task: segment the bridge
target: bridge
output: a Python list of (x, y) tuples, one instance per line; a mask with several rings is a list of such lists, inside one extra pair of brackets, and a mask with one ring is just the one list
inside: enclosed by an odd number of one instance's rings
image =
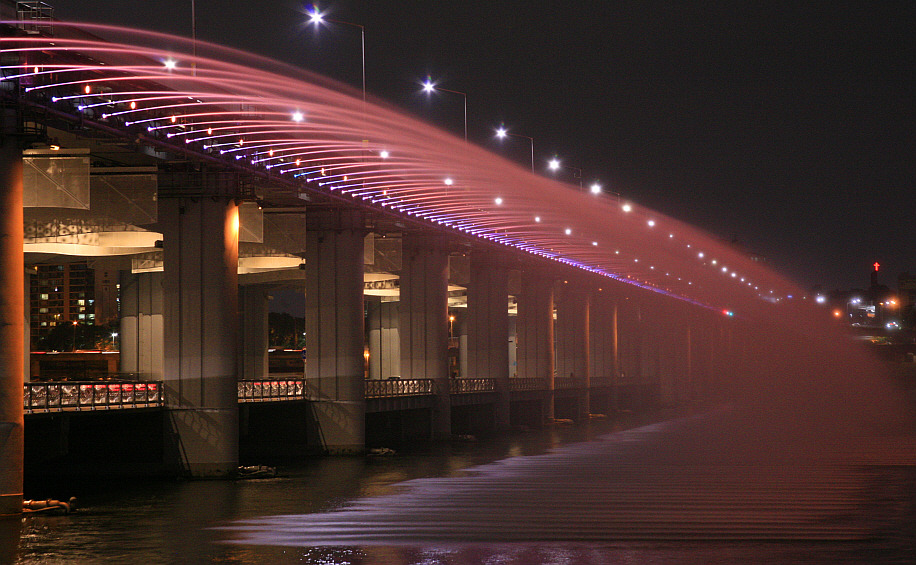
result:
[[(592, 193), (545, 178), (390, 107), (299, 69), (213, 45), (132, 30), (54, 22), (10, 22), (3, 27), (0, 89), (2, 93), (0, 237), (2, 244), (0, 323), (0, 436), (0, 514), (16, 512), (21, 492), (24, 407), (33, 413), (83, 406), (80, 393), (105, 395), (105, 408), (135, 404), (141, 390), (158, 392), (142, 406), (166, 410), (184, 455), (181, 472), (193, 476), (225, 476), (237, 468), (240, 406), (282, 397), (302, 403), (313, 419), (315, 442), (327, 453), (355, 453), (365, 448), (367, 414), (399, 407), (382, 400), (422, 396), (434, 439), (450, 437), (454, 409), (472, 395), (488, 395), (496, 430), (513, 425), (512, 403), (535, 394), (541, 422), (558, 417), (558, 405), (581, 419), (620, 390), (648, 389), (664, 405), (749, 393), (747, 375), (779, 374), (769, 355), (812, 327), (798, 289), (743, 253), (700, 230), (619, 197)], [(120, 383), (114, 403), (112, 384), (25, 384), (28, 364), (28, 266), (86, 257), (119, 276), (121, 370), (149, 375), (150, 381), (130, 384), (131, 401)], [(304, 289), (307, 355), (304, 376), (270, 382), (267, 373), (267, 315), (270, 293), (281, 288)]]

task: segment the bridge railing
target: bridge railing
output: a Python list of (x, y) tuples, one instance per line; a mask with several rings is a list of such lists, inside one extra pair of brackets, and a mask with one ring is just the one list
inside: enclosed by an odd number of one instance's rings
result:
[(164, 403), (162, 381), (126, 382), (88, 382), (69, 381), (65, 382), (31, 382), (23, 385), (23, 407), (26, 413), (72, 410), (115, 409), (160, 406)]
[(238, 381), (238, 401), (269, 401), (302, 399), (304, 395), (304, 379), (248, 379)]
[(522, 378), (514, 377), (509, 379), (509, 385), (510, 391), (527, 391), (546, 390), (547, 388), (546, 379), (540, 378), (528, 378), (526, 377)]
[(365, 381), (365, 396), (367, 399), (372, 398), (379, 398), (405, 396), (433, 395), (433, 383), (432, 379), (396, 379), (392, 380), (372, 379)]
[(449, 381), (449, 390), (450, 394), (462, 394), (488, 392), (495, 392), (495, 379), (489, 378), (456, 378)]
[(585, 379), (572, 377), (558, 377), (554, 379), (554, 388), (557, 390), (570, 389), (585, 388)]

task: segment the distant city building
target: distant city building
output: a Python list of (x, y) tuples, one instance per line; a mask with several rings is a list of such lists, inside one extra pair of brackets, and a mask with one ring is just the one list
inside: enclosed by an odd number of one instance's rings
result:
[(36, 345), (40, 339), (46, 336), (59, 324), (70, 324), (101, 325), (119, 319), (117, 271), (100, 270), (92, 269), (86, 261), (60, 264), (38, 264), (30, 282), (30, 334), (32, 348)]
[(916, 275), (912, 275), (907, 272), (899, 273), (898, 280), (898, 300), (902, 310), (911, 309), (916, 303)]

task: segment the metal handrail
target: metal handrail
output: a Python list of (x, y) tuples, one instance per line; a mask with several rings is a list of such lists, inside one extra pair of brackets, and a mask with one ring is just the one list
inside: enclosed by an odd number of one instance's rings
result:
[(517, 377), (509, 378), (509, 385), (510, 391), (526, 391), (547, 390), (546, 378), (535, 378), (525, 377), (521, 378)]
[(568, 389), (585, 388), (585, 379), (582, 378), (558, 377), (554, 379), (554, 389), (558, 390), (563, 389)]
[(371, 379), (365, 381), (365, 396), (367, 399), (372, 398), (381, 398), (407, 396), (433, 395), (433, 379)]
[(23, 408), (26, 413), (74, 410), (116, 409), (163, 406), (163, 381), (123, 382), (92, 382), (66, 381), (64, 382), (31, 382), (23, 384)]
[(495, 392), (495, 379), (489, 378), (456, 378), (449, 381), (449, 390), (450, 394), (462, 394), (488, 392)]
[(239, 401), (265, 401), (292, 400), (304, 398), (304, 379), (245, 379), (237, 382)]

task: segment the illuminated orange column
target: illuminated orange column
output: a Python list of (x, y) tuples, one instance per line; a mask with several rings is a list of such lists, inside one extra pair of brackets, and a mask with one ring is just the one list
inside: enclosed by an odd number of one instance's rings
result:
[(600, 287), (593, 294), (593, 299), (590, 305), (589, 319), (590, 323), (590, 377), (593, 383), (597, 378), (604, 383), (609, 383), (611, 387), (607, 404), (601, 407), (606, 410), (615, 408), (614, 399), (614, 390), (617, 378), (617, 307), (616, 296), (606, 288)]
[(177, 433), (185, 472), (195, 477), (221, 477), (236, 472), (238, 465), (237, 331), (238, 206), (233, 198), (217, 195), (202, 197), (159, 197), (159, 216), (164, 238), (163, 316), (164, 334), (164, 375), (166, 398), (173, 427)]
[(0, 345), (0, 446), (0, 516), (21, 513), (23, 480), (23, 374), (24, 338), (24, 288), (23, 219), (22, 152), (17, 135), (18, 120), (14, 109), (3, 109), (0, 126)]

